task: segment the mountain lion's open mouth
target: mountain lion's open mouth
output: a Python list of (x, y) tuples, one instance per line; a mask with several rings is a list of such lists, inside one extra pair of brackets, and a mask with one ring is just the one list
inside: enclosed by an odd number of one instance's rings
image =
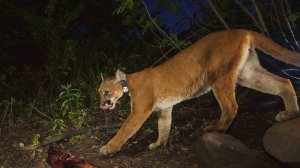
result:
[(115, 103), (111, 103), (111, 101), (109, 100), (107, 101), (106, 101), (102, 103), (100, 103), (100, 108), (104, 110), (109, 109), (109, 110), (113, 110), (115, 107)]

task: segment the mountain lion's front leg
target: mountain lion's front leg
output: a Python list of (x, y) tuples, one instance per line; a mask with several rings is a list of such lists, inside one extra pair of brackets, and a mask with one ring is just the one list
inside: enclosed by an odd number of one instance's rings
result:
[(159, 111), (158, 114), (158, 131), (159, 135), (157, 141), (149, 145), (149, 149), (154, 149), (162, 145), (166, 145), (168, 139), (171, 126), (172, 117), (171, 113), (172, 111), (172, 107), (165, 109)]
[(100, 148), (100, 152), (102, 155), (106, 155), (113, 154), (119, 151), (124, 143), (137, 132), (144, 122), (150, 115), (152, 111), (153, 105), (146, 105), (140, 106), (141, 104), (138, 105), (141, 107), (132, 107), (132, 111), (122, 126), (114, 137), (105, 145)]

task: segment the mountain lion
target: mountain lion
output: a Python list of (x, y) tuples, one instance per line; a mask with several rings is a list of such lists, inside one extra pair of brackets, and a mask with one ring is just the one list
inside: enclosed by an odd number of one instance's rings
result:
[(102, 82), (99, 89), (100, 99), (100, 108), (113, 110), (118, 99), (122, 97), (125, 92), (128, 92), (131, 98), (131, 113), (117, 133), (106, 145), (100, 148), (100, 153), (103, 155), (113, 154), (120, 150), (122, 146), (129, 138), (135, 134), (144, 122), (154, 110), (158, 112), (158, 137), (157, 141), (149, 145), (149, 149), (154, 149), (159, 146), (166, 144), (170, 132), (172, 107), (176, 104), (185, 100), (200, 96), (212, 90), (220, 106), (222, 113), (220, 118), (217, 124), (207, 126), (203, 131), (223, 131), (227, 129), (235, 116), (237, 112), (238, 107), (235, 96), (235, 91), (236, 83), (240, 85), (266, 93), (280, 96), (283, 100), (286, 110), (277, 114), (276, 121), (284, 121), (295, 117), (299, 112), (296, 95), (290, 80), (276, 76), (266, 71), (260, 64), (255, 50), (256, 48), (272, 56), (277, 59), (293, 65), (300, 66), (300, 54), (286, 49), (276, 44), (269, 39), (258, 33), (246, 30), (229, 30), (209, 34), (177, 54), (160, 65), (152, 68), (148, 68), (132, 74), (125, 74), (118, 69), (114, 77), (102, 78)]

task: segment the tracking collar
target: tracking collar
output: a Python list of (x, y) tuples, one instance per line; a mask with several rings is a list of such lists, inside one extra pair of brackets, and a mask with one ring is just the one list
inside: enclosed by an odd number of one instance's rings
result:
[(128, 85), (126, 80), (121, 80), (120, 82), (124, 93), (130, 92), (129, 91)]

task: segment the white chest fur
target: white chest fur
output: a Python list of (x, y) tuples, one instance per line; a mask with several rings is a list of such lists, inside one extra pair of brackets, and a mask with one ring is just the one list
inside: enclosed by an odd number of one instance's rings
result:
[(177, 97), (173, 97), (171, 98), (159, 99), (155, 104), (155, 109), (165, 109), (173, 106), (185, 100), (185, 98)]
[(191, 99), (202, 95), (210, 91), (211, 89), (211, 87), (207, 87), (203, 89), (194, 95), (190, 96), (182, 97), (176, 97), (160, 98), (160, 99), (156, 101), (155, 106), (154, 110), (155, 109), (156, 110), (169, 108), (185, 100)]

